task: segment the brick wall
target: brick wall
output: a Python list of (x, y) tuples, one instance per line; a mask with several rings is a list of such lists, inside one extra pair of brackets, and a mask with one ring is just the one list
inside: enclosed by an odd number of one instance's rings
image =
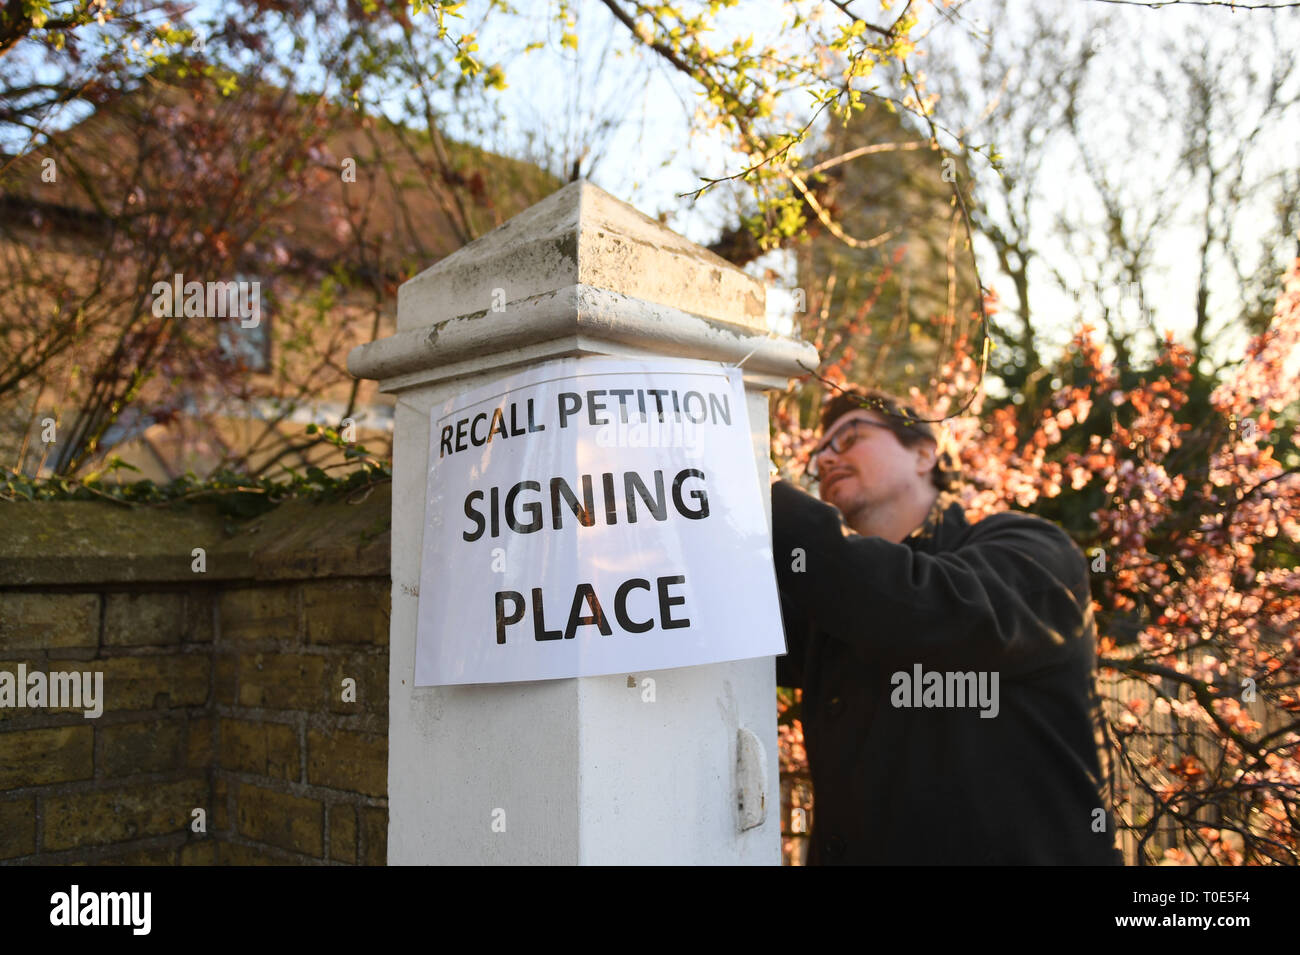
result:
[[(386, 855), (388, 572), (388, 493), (385, 486), (358, 503), (291, 502), (253, 522), (233, 525), (212, 508), (177, 512), (75, 502), (5, 505), (0, 516), (10, 534), (0, 542), (0, 672), (102, 672), (103, 714), (90, 720), (78, 709), (0, 707), (0, 864), (384, 864)], [(204, 567), (195, 569), (194, 548), (203, 548)]]

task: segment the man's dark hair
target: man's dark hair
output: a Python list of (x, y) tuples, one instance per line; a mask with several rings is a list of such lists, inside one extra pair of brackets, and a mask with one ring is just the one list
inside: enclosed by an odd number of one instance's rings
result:
[(931, 472), (931, 482), (941, 491), (953, 491), (959, 482), (959, 465), (954, 456), (941, 445), (933, 427), (919, 415), (913, 406), (890, 394), (879, 389), (850, 387), (839, 391), (823, 404), (821, 415), (822, 431), (824, 435), (841, 416), (858, 409), (866, 409), (877, 413), (903, 446), (911, 448), (926, 440), (933, 442), (937, 448), (936, 462)]

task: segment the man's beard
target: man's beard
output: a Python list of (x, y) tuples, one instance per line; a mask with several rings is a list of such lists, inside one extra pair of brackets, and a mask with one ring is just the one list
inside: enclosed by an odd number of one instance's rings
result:
[(854, 528), (871, 523), (893, 508), (902, 506), (904, 499), (904, 490), (883, 488), (869, 489), (858, 487), (852, 494), (833, 505), (839, 509), (844, 520), (849, 526)]
[(870, 517), (879, 506), (879, 502), (873, 501), (864, 490), (858, 489), (855, 493), (838, 499), (833, 505), (839, 509), (845, 521), (851, 525), (855, 523), (861, 518)]

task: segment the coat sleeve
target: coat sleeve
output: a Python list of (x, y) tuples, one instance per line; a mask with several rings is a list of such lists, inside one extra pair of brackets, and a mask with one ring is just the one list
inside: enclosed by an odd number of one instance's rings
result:
[[(1089, 605), (1086, 561), (1072, 540), (1051, 522), (1023, 515), (994, 515), (977, 524), (965, 545), (956, 550), (932, 555), (880, 538), (843, 532), (838, 511), (783, 481), (772, 486), (773, 544), (779, 586), (797, 605), (809, 608), (818, 630), (849, 645), (867, 662), (903, 667), (918, 663), (941, 670), (996, 669), (1011, 677), (1058, 664), (1077, 653), (1079, 640), (1087, 638)], [(803, 547), (807, 563), (801, 574), (780, 558)]]

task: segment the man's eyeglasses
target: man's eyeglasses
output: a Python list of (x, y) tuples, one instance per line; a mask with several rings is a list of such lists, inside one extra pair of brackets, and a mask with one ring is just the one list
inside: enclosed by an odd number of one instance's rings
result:
[(835, 431), (830, 437), (819, 444), (810, 455), (807, 471), (809, 475), (815, 479), (819, 478), (818, 460), (828, 448), (838, 455), (842, 455), (851, 448), (858, 439), (862, 427), (875, 427), (893, 431), (888, 425), (868, 419), (857, 418)]

